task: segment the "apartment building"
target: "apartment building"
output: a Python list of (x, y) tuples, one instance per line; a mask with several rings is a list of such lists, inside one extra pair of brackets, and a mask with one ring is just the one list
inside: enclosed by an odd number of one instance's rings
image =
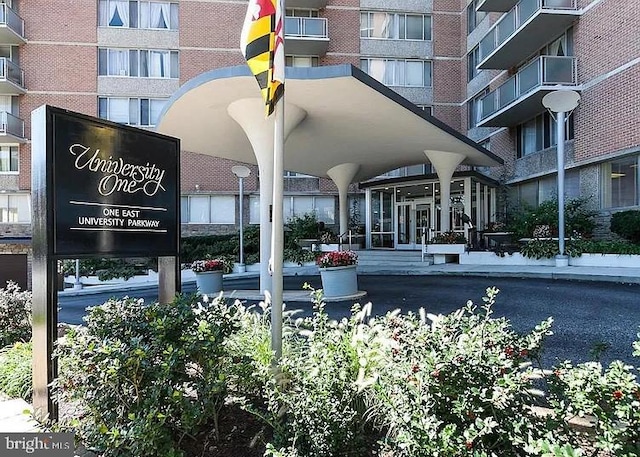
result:
[[(287, 0), (285, 51), (288, 66), (353, 64), (505, 160), (504, 167), (471, 170), (462, 166), (451, 184), (453, 208), (468, 213), (478, 228), (499, 216), (498, 184), (508, 184), (511, 198), (535, 204), (553, 196), (556, 188), (554, 119), (540, 103), (545, 93), (564, 88), (578, 91), (582, 100), (566, 122), (566, 188), (568, 197), (587, 196), (602, 213), (603, 227), (612, 211), (639, 207), (640, 111), (640, 23), (633, 0)], [(135, 0), (52, 1), (39, 0), (6, 0), (0, 4), (0, 251), (7, 256), (0, 266), (23, 275), (28, 270), (30, 234), (30, 112), (44, 103), (152, 130), (165, 103), (183, 83), (210, 69), (244, 64), (239, 48), (239, 37), (246, 10), (246, 1), (210, 0), (151, 1)], [(416, 248), (420, 229), (438, 223), (438, 180), (426, 158), (423, 164), (409, 164), (353, 189), (351, 202), (367, 231), (367, 247)], [(183, 234), (218, 233), (237, 229), (238, 222), (238, 180), (230, 171), (235, 162), (183, 151), (181, 185)], [(285, 216), (315, 211), (328, 226), (337, 225), (337, 190), (330, 180), (291, 172), (285, 176)], [(247, 223), (258, 223), (258, 168), (252, 167), (252, 175), (244, 180)], [(452, 215), (452, 228), (464, 231), (464, 225)]]

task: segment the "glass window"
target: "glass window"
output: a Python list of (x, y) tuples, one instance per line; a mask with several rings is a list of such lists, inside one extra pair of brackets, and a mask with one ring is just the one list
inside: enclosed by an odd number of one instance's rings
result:
[(335, 198), (330, 196), (327, 197), (315, 197), (315, 210), (317, 217), (318, 221), (323, 222), (327, 224), (335, 224)]
[(479, 46), (475, 46), (469, 53), (467, 57), (468, 71), (467, 78), (469, 82), (478, 75), (481, 70), (478, 69), (477, 66), (479, 62)]
[(250, 224), (260, 224), (260, 197), (252, 194), (249, 198), (249, 202)]
[(430, 61), (414, 60), (402, 60), (378, 58), (368, 58), (366, 59), (361, 59), (361, 67), (363, 71), (387, 86), (431, 87), (432, 69)]
[(163, 99), (148, 99), (108, 97), (99, 97), (99, 109), (98, 116), (112, 121), (130, 125), (137, 125), (146, 127), (155, 126), (166, 101)]
[(398, 40), (431, 40), (431, 16), (427, 15), (380, 12), (362, 12), (361, 16), (360, 37), (365, 38), (389, 39)]
[(210, 222), (213, 224), (235, 224), (236, 220), (235, 219), (236, 208), (235, 197), (234, 195), (217, 195), (210, 197), (211, 213), (211, 217)]
[[(522, 157), (529, 154), (556, 146), (557, 137), (556, 132), (556, 122), (549, 112), (546, 112), (518, 126), (516, 139), (517, 153), (518, 157)], [(566, 140), (570, 140), (574, 138), (574, 117), (572, 112), (567, 118), (565, 124), (565, 136)]]
[(29, 194), (0, 194), (0, 223), (31, 223), (30, 198)]
[(285, 56), (285, 65), (292, 67), (318, 67), (319, 58), (315, 56)]
[(482, 109), (482, 98), (486, 96), (489, 92), (489, 88), (487, 87), (474, 96), (474, 97), (467, 102), (468, 126), (469, 130), (470, 129), (477, 126), (481, 119), (483, 114)]
[(165, 29), (178, 30), (178, 4), (169, 2), (113, 0), (99, 0), (98, 24), (101, 26), (133, 28), (156, 29)]
[(18, 167), (19, 165), (19, 151), (17, 146), (0, 146), (0, 173), (14, 173), (19, 171)]
[(486, 17), (487, 13), (481, 11), (477, 11), (479, 0), (472, 0), (467, 7), (467, 31), (469, 35), (480, 23)]
[(210, 209), (209, 196), (189, 196), (189, 217), (188, 222), (193, 223), (209, 223), (209, 213)]
[(608, 208), (627, 207), (639, 205), (638, 178), (638, 156), (634, 156), (606, 163), (602, 165), (603, 193), (603, 207)]
[(108, 49), (99, 49), (99, 75), (104, 76), (120, 76), (166, 78), (177, 78), (179, 66), (178, 52), (166, 50), (146, 50), (124, 49)]

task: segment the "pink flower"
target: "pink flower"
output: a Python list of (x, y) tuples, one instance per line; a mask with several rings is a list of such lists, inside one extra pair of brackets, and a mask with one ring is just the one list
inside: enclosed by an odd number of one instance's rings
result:
[(332, 251), (324, 253), (317, 258), (316, 263), (320, 268), (324, 268), (355, 265), (357, 262), (357, 254), (352, 251)]

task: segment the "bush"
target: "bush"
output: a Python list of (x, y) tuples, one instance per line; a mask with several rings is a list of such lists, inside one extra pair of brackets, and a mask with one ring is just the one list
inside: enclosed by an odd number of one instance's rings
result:
[(13, 344), (20, 341), (25, 342), (31, 339), (32, 326), (31, 321), (32, 295), (31, 291), (22, 291), (16, 283), (9, 281), (5, 288), (0, 288), (0, 348)]
[[(558, 203), (557, 198), (540, 203), (537, 208), (524, 204), (517, 207), (510, 214), (507, 226), (509, 231), (514, 232), (515, 238), (534, 238), (534, 230), (539, 226), (548, 226), (551, 235), (557, 236), (558, 231)], [(595, 217), (597, 212), (589, 208), (589, 199), (579, 198), (565, 201), (565, 227), (567, 235), (574, 236), (590, 237), (595, 227)]]
[(527, 366), (539, 355), (544, 337), (550, 333), (551, 319), (540, 324), (530, 334), (516, 335), (505, 318), (492, 318), (492, 307), (497, 290), (490, 289), (481, 310), (470, 302), (465, 308), (446, 316), (406, 315), (392, 314), (385, 318), (391, 340), (385, 362), (377, 366), (376, 382), (373, 386), (378, 403), (374, 409), (377, 420), (388, 431), (382, 446), (395, 457), (487, 455), (513, 456), (524, 455), (537, 446), (538, 440), (552, 440), (558, 445), (563, 437), (552, 434), (544, 425), (544, 421), (534, 414), (530, 407), (536, 400), (532, 392), (534, 374)]
[(610, 230), (614, 233), (636, 244), (640, 244), (640, 211), (636, 210), (630, 210), (615, 213), (612, 215), (610, 225)]
[(0, 391), (13, 398), (21, 398), (30, 403), (32, 395), (32, 343), (17, 342), (13, 346), (9, 346), (0, 351)]
[[(80, 274), (83, 276), (97, 276), (100, 281), (104, 281), (121, 278), (128, 279), (142, 273), (146, 274), (149, 269), (157, 270), (157, 260), (149, 258), (93, 258), (89, 259), (80, 259)], [(63, 274), (70, 275), (75, 275), (76, 269), (76, 265), (75, 260), (64, 260), (62, 266)]]
[[(363, 396), (356, 383), (359, 371), (358, 354), (353, 344), (360, 322), (357, 317), (337, 323), (329, 321), (323, 305), (316, 294), (316, 309), (312, 316), (295, 322), (288, 320), (284, 328), (283, 356), (275, 376), (269, 359), (262, 358), (255, 371), (261, 374), (261, 382), (263, 386), (261, 408), (253, 408), (254, 412), (265, 419), (273, 428), (274, 436), (269, 451), (273, 456), (328, 457), (342, 455), (365, 455), (365, 430), (367, 426), (364, 416)], [(265, 341), (264, 337), (258, 339), (264, 347)], [(264, 355), (264, 350), (252, 353)], [(245, 349), (241, 353), (252, 352)]]
[(230, 357), (224, 345), (226, 338), (236, 330), (239, 322), (237, 308), (225, 305), (222, 301), (200, 302), (200, 296), (178, 297), (170, 304), (153, 303), (148, 306), (133, 299), (111, 300), (104, 304), (90, 309), (86, 319), (87, 327), (72, 328), (56, 350), (61, 366), (57, 389), (62, 401), (76, 405), (80, 411), (78, 417), (62, 424), (63, 428), (75, 432), (88, 447), (97, 449), (107, 456), (182, 456), (181, 443), (185, 437), (191, 436), (212, 423), (215, 431), (218, 413), (224, 402), (227, 387), (224, 367)]

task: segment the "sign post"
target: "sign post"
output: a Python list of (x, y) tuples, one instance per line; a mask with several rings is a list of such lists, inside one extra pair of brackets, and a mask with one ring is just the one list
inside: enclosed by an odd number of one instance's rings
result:
[(67, 258), (108, 257), (159, 257), (159, 296), (162, 301), (170, 301), (180, 289), (179, 250), (179, 139), (44, 105), (32, 112), (33, 312), (33, 400), (36, 417), (57, 420), (56, 404), (52, 400), (50, 383), (57, 377), (57, 363), (52, 357), (53, 346), (57, 336), (57, 261)]

